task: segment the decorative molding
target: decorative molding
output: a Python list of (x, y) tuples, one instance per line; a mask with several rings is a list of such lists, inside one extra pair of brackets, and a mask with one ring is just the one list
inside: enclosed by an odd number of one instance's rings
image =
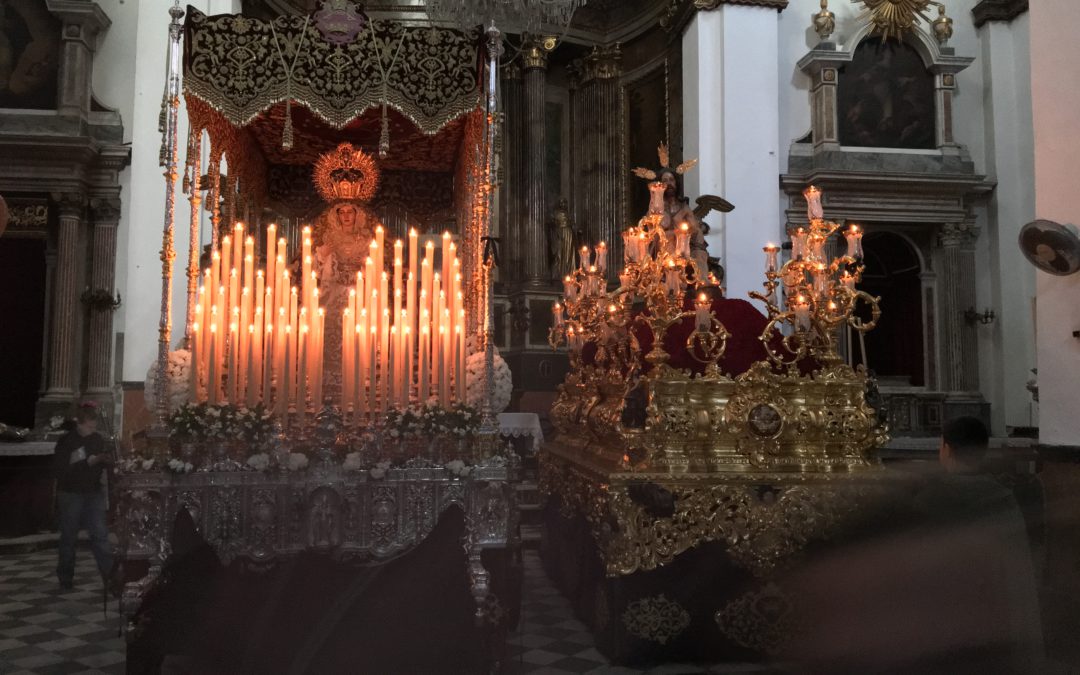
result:
[(781, 11), (788, 6), (788, 0), (693, 0), (694, 8), (701, 11), (709, 11), (717, 9), (720, 6), (725, 4), (774, 8)]
[(985, 23), (998, 21), (1003, 22), (1009, 22), (1028, 10), (1028, 0), (982, 0), (971, 10), (974, 20), (975, 28), (981, 28)]
[(43, 201), (24, 201), (14, 198), (8, 202), (9, 216), (8, 224), (12, 232), (21, 231), (25, 232), (32, 231), (46, 231), (48, 224), (48, 204)]
[(584, 59), (584, 66), (582, 76), (582, 81), (612, 79), (617, 78), (620, 73), (620, 63), (622, 56), (619, 43), (605, 47), (594, 47), (593, 51)]
[(90, 201), (90, 206), (93, 222), (97, 225), (117, 225), (120, 217), (121, 209), (121, 200), (117, 197), (93, 197)]
[(521, 52), (523, 67), (525, 71), (536, 69), (546, 70), (548, 66), (548, 55), (555, 46), (554, 39), (547, 36), (526, 36), (521, 47)]

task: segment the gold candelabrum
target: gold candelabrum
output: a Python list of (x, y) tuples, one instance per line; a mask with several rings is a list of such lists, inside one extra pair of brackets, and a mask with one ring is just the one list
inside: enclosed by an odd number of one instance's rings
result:
[[(671, 358), (663, 346), (668, 330), (685, 319), (694, 317), (694, 327), (686, 341), (686, 349), (694, 359), (712, 370), (724, 353), (729, 333), (712, 312), (712, 298), (721, 291), (712, 277), (706, 277), (691, 257), (689, 224), (680, 223), (667, 230), (663, 227), (663, 184), (657, 181), (650, 184), (652, 198), (649, 212), (638, 224), (623, 233), (624, 263), (616, 290), (608, 291), (606, 279), (608, 252), (606, 242), (600, 242), (593, 250), (584, 245), (579, 252), (579, 267), (564, 279), (564, 302), (553, 306), (554, 321), (548, 340), (554, 348), (566, 344), (574, 367), (581, 367), (583, 348), (590, 343), (597, 349), (591, 361), (598, 367), (624, 375), (637, 376), (642, 374), (639, 340), (643, 329), (651, 335), (653, 345), (643, 360), (661, 372)], [(686, 309), (686, 298), (693, 290), (698, 292), (691, 309)]]
[[(790, 231), (791, 259), (778, 268), (779, 246), (770, 243), (763, 248), (766, 258), (765, 293), (751, 292), (750, 297), (765, 303), (770, 323), (760, 337), (770, 360), (778, 365), (794, 367), (808, 358), (827, 368), (841, 363), (838, 347), (840, 328), (847, 325), (860, 334), (874, 329), (881, 314), (879, 299), (855, 288), (863, 273), (862, 229), (853, 223), (842, 229), (847, 251), (842, 255), (830, 255), (830, 240), (843, 226), (823, 218), (820, 190), (811, 185), (803, 193), (807, 201), (809, 227), (799, 226)], [(869, 318), (857, 311), (861, 302), (867, 307)], [(783, 335), (778, 348), (774, 337), (778, 331)], [(781, 307), (778, 291), (782, 286), (784, 303)]]
[[(649, 213), (623, 234), (625, 257), (617, 288), (609, 290), (605, 280), (608, 262), (606, 243), (580, 249), (580, 266), (564, 279), (564, 301), (553, 306), (554, 322), (548, 338), (553, 347), (567, 346), (572, 366), (552, 409), (552, 419), (561, 436), (550, 445), (552, 461), (586, 458), (609, 482), (624, 474), (635, 479), (687, 473), (834, 472), (879, 467), (872, 450), (887, 441), (886, 429), (865, 399), (867, 373), (846, 363), (839, 353), (840, 334), (845, 326), (861, 334), (872, 329), (880, 317), (879, 299), (855, 288), (863, 273), (861, 229), (825, 220), (819, 189), (806, 189), (809, 226), (791, 227), (792, 258), (780, 266), (780, 246), (767, 245), (764, 291), (749, 294), (765, 304), (767, 322), (759, 335), (762, 356), (740, 374), (722, 372), (731, 332), (716, 311), (721, 290), (690, 258), (688, 227), (663, 216), (663, 184), (652, 182)], [(690, 328), (685, 343), (664, 342), (673, 327)], [(830, 255), (830, 244), (839, 232), (847, 246), (843, 255)], [(695, 361), (702, 366), (689, 371), (684, 368)], [(677, 360), (667, 350), (682, 351)]]

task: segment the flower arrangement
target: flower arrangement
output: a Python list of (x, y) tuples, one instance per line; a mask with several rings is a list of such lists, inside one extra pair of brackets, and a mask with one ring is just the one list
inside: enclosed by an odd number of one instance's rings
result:
[(445, 468), (453, 475), (464, 478), (468, 476), (472, 471), (473, 467), (468, 465), (463, 461), (459, 459), (455, 459), (445, 463)]
[[(476, 409), (482, 409), (484, 401), (484, 354), (481, 350), (468, 356), (466, 363), (466, 399), (471, 406)], [(496, 348), (494, 356), (494, 390), (492, 398), (492, 412), (497, 413), (504, 411), (510, 403), (513, 389), (512, 375), (509, 367)]]
[(305, 454), (293, 452), (288, 454), (286, 466), (291, 471), (298, 471), (304, 469), (308, 466), (309, 462), (308, 458)]
[(357, 471), (363, 469), (363, 463), (362, 454), (359, 452), (351, 452), (346, 455), (342, 465), (342, 468), (346, 471)]
[(463, 438), (473, 435), (479, 428), (480, 416), (476, 409), (464, 404), (456, 404), (449, 409), (429, 404), (418, 407), (411, 407), (403, 409), (390, 409), (385, 418), (383, 427), (386, 434), (393, 439), (413, 437), (455, 436)]
[(166, 419), (172, 436), (193, 441), (220, 440), (239, 440), (255, 443), (265, 441), (273, 432), (273, 415), (262, 403), (250, 409), (229, 404), (212, 405), (205, 403), (185, 404), (179, 407)]
[(383, 479), (391, 466), (391, 462), (388, 460), (384, 460), (377, 463), (368, 471), (372, 479), (379, 480)]
[(249, 456), (246, 462), (247, 466), (257, 471), (265, 471), (269, 468), (271, 461), (270, 457), (268, 453), (263, 452), (261, 453), (256, 453)]
[(151, 458), (145, 458), (134, 457), (119, 461), (115, 468), (122, 473), (148, 472), (154, 469), (155, 464), (155, 460)]
[[(166, 369), (167, 391), (167, 407), (170, 412), (177, 410), (187, 402), (190, 394), (191, 356), (190, 351), (181, 349), (170, 352)], [(153, 362), (148, 370), (144, 386), (145, 395), (148, 401), (152, 401), (156, 391), (157, 363)]]
[(190, 473), (194, 468), (193, 464), (176, 458), (172, 458), (167, 461), (166, 468), (167, 470), (173, 473), (183, 474)]

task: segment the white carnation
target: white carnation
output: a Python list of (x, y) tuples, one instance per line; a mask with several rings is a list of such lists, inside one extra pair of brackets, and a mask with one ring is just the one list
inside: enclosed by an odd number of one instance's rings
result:
[(308, 465), (308, 457), (302, 453), (290, 453), (288, 456), (287, 465), (289, 470), (296, 471), (306, 468)]
[(264, 471), (270, 466), (270, 456), (266, 453), (257, 453), (250, 456), (247, 460), (247, 465), (257, 471)]
[(362, 460), (361, 453), (357, 452), (353, 452), (347, 454), (343, 463), (343, 469), (350, 471), (355, 471), (362, 468)]
[[(188, 402), (190, 390), (190, 352), (182, 349), (170, 352), (165, 374), (167, 382), (167, 389), (166, 393), (168, 412), (173, 412)], [(157, 360), (155, 360), (149, 368), (144, 385), (145, 398), (150, 406), (156, 392)]]
[[(492, 410), (496, 413), (504, 411), (509, 404), (511, 399), (513, 387), (511, 371), (505, 361), (495, 348), (494, 359), (494, 391), (492, 399)], [(480, 351), (472, 354), (466, 360), (467, 380), (467, 393), (466, 398), (469, 405), (479, 409), (483, 409), (484, 389), (484, 353)]]

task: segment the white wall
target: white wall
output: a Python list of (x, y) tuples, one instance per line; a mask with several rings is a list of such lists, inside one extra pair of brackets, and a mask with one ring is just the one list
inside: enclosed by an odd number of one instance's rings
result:
[[(1041, 218), (1080, 224), (1080, 190), (1077, 185), (1075, 162), (1080, 153), (1080, 67), (1080, 43), (1075, 40), (1076, 27), (1080, 25), (1080, 4), (1073, 0), (1042, 0), (1030, 6), (1031, 94), (1035, 140), (1035, 180), (1036, 214)], [(1049, 445), (1080, 445), (1080, 340), (1072, 337), (1072, 332), (1080, 328), (1080, 273), (1060, 278), (1037, 271), (1037, 355), (1039, 367), (1040, 405), (1040, 442)]]
[(711, 215), (708, 220), (714, 229), (707, 238), (710, 254), (721, 258), (725, 267), (728, 297), (745, 298), (750, 290), (761, 290), (764, 265), (763, 245), (779, 240), (783, 225), (777, 207), (779, 141), (777, 135), (781, 84), (776, 80), (778, 51), (778, 15), (775, 9), (726, 5), (717, 10), (697, 13), (683, 37), (684, 156), (699, 158), (700, 164), (686, 176), (686, 193), (692, 200), (703, 193), (719, 195), (736, 205), (732, 213)]
[[(101, 6), (114, 24), (100, 42), (95, 67), (95, 91), (102, 103), (120, 109), (125, 129), (125, 139), (132, 143), (131, 167), (122, 175), (123, 203), (118, 240), (117, 286), (125, 301), (116, 317), (115, 330), (124, 333), (123, 381), (141, 381), (156, 356), (161, 297), (161, 250), (166, 184), (157, 158), (162, 137), (157, 128), (164, 84), (170, 0), (99, 0)], [(186, 275), (190, 210), (178, 178), (176, 186), (175, 235), (174, 246), (176, 253), (172, 290), (172, 327), (173, 347), (182, 338), (186, 306)], [(240, 0), (202, 0), (189, 3), (210, 14), (240, 11)], [(181, 178), (188, 127), (185, 109), (181, 103), (178, 139), (178, 171)]]

